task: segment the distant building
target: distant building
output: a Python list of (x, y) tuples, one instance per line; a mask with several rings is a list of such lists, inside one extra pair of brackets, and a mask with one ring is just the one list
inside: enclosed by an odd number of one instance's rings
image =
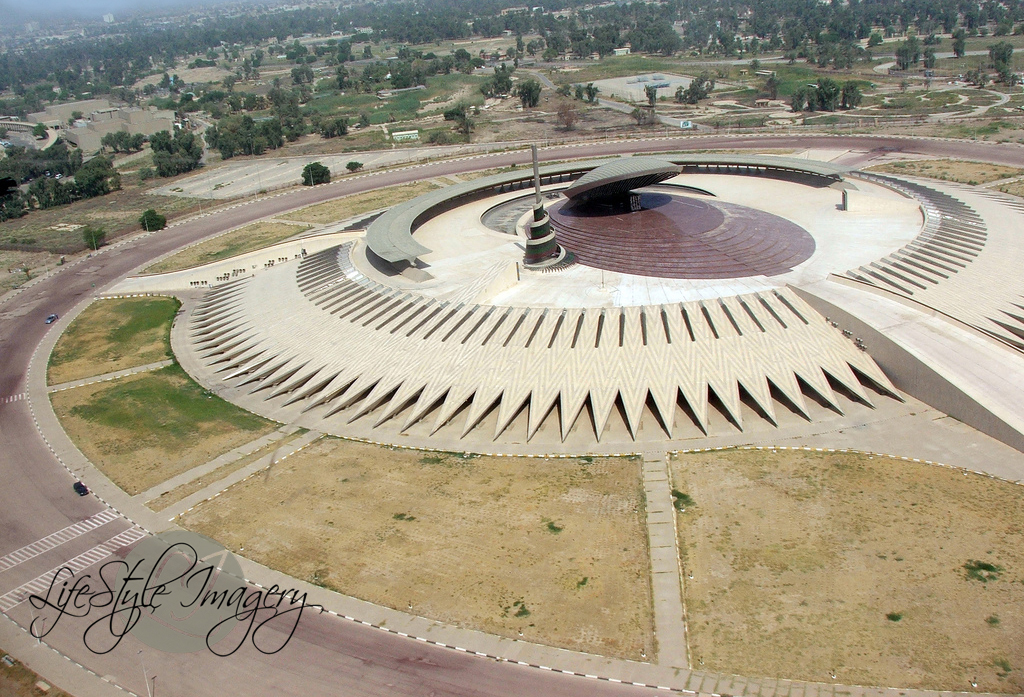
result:
[(42, 123), (49, 127), (65, 128), (69, 120), (74, 112), (81, 112), (84, 116), (96, 111), (111, 109), (111, 105), (108, 100), (100, 98), (66, 103), (47, 106), (43, 112), (30, 113), (27, 120), (36, 123)]
[[(29, 121), (63, 129), (64, 138), (88, 154), (101, 149), (101, 140), (104, 135), (118, 131), (149, 136), (164, 130), (172, 132), (174, 128), (174, 112), (150, 107), (146, 109), (112, 107), (106, 99), (95, 99), (48, 106), (44, 112), (29, 114)], [(72, 128), (66, 127), (74, 112), (82, 112), (84, 121)]]
[(397, 131), (390, 134), (392, 140), (396, 142), (411, 141), (420, 140), (419, 130), (409, 130), (407, 131)]
[(105, 23), (110, 24), (114, 23), (114, 15), (109, 13), (105, 14), (104, 14), (102, 18)]
[(616, 56), (630, 55), (632, 49), (628, 46), (625, 47), (613, 49), (613, 54)]

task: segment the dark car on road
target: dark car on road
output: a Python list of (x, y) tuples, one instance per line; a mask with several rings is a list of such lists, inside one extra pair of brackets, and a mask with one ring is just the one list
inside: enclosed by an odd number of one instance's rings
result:
[(51, 314), (46, 318), (45, 323), (47, 324), (51, 324), (58, 320), (58, 316), (55, 312), (54, 314)]
[(78, 495), (83, 496), (88, 495), (89, 491), (88, 487), (81, 481), (76, 481), (73, 485), (74, 490)]

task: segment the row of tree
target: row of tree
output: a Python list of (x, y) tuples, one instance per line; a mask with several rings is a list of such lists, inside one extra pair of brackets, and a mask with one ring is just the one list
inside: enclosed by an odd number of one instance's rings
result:
[(856, 108), (861, 103), (863, 96), (858, 81), (851, 80), (840, 83), (830, 77), (821, 77), (815, 85), (802, 86), (794, 90), (790, 98), (791, 107), (794, 112), (809, 111), (826, 111), (833, 112), (840, 108), (845, 109)]
[[(205, 55), (204, 61), (239, 58), (241, 48), (276, 41), (284, 45), (285, 55), (307, 67), (309, 60), (329, 56), (341, 62), (352, 59), (352, 44), (356, 39), (400, 43), (430, 43), (484, 36), (540, 34), (541, 40), (517, 41), (516, 53), (537, 54), (540, 50), (547, 59), (565, 52), (576, 56), (605, 55), (628, 43), (637, 52), (669, 54), (684, 50), (732, 55), (765, 50), (796, 51), (814, 60), (845, 64), (858, 55), (854, 41), (870, 37), (876, 27), (884, 27), (883, 34), (898, 35), (915, 26), (921, 35), (961, 28), (969, 34), (992, 22), (997, 34), (1010, 32), (1024, 19), (1024, 0), (958, 0), (889, 0), (816, 3), (799, 0), (748, 3), (737, 0), (670, 0), (658, 3), (628, 3), (596, 6), (564, 14), (551, 12), (568, 4), (567, 0), (545, 5), (545, 11), (500, 13), (515, 4), (511, 1), (442, 0), (293, 8), (268, 13), (255, 8), (244, 8), (237, 14), (214, 17), (201, 24), (188, 22), (130, 26), (125, 32), (99, 40), (95, 34), (42, 46), (23, 45), (0, 54), (0, 90), (12, 87), (22, 95), (43, 82), (67, 95), (88, 91), (96, 93), (132, 83), (162, 67), (172, 66), (185, 56)], [(371, 27), (373, 32), (335, 43), (335, 53), (323, 46), (311, 50), (302, 43), (285, 44), (287, 37), (349, 31), (358, 26)], [(243, 78), (257, 76), (263, 55), (255, 52), (244, 59)]]

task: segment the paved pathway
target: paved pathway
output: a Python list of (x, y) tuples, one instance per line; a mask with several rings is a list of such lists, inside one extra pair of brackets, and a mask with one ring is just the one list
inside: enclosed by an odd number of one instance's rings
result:
[(219, 480), (214, 482), (162, 511), (170, 521), (201, 503), (219, 495), (228, 488), (259, 472), (268, 468), (320, 438), (323, 434), (316, 431), (310, 431), (276, 450)]
[(53, 393), (65, 390), (89, 385), (104, 381), (108, 381), (144, 372), (156, 370), (173, 364), (175, 360), (170, 359), (143, 365), (127, 369), (103, 374), (50, 386), (46, 389), (49, 393)]
[(651, 576), (655, 629), (658, 649), (657, 663), (662, 666), (688, 668), (688, 652), (683, 607), (681, 597), (681, 582), (677, 548), (676, 524), (671, 493), (671, 484), (666, 462), (667, 456), (665, 452), (658, 451), (643, 454), (643, 477), (646, 497), (647, 519), (651, 565)]
[(206, 475), (229, 463), (234, 462), (286, 437), (299, 429), (294, 426), (284, 426), (272, 432), (224, 453), (205, 464), (199, 465), (134, 496), (133, 499), (141, 503), (150, 501), (198, 478)]

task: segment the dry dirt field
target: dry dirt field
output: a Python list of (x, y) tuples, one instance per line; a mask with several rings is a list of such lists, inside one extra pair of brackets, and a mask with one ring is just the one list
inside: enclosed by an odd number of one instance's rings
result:
[[(35, 697), (44, 694), (35, 684), (45, 682), (40, 676), (24, 666), (21, 662), (15, 661), (12, 667), (0, 662), (0, 695), (7, 697)], [(68, 697), (67, 693), (57, 688), (51, 686), (45, 694), (51, 697)], [(6, 655), (4, 651), (0, 648), (0, 655)]]
[(194, 467), (205, 463), (224, 452), (262, 436), (278, 427), (275, 423), (251, 414), (212, 395), (195, 383), (176, 364), (155, 371), (53, 393), (51, 397), (54, 410), (67, 434), (87, 458), (119, 486), (130, 494), (135, 495)]
[(833, 670), (839, 683), (971, 691), (972, 679), (980, 692), (1018, 693), (1024, 690), (1024, 487), (946, 468), (863, 454), (792, 451), (729, 450), (681, 455), (672, 462), (674, 487), (694, 500), (678, 517), (692, 660), (709, 669), (732, 673), (827, 682)]
[[(189, 68), (175, 69), (168, 72), (177, 75), (180, 80), (187, 83), (218, 82), (232, 73), (220, 67), (205, 67), (203, 68)], [(150, 84), (157, 85), (162, 80), (163, 74), (155, 74), (142, 79), (133, 85), (133, 89), (142, 89), (145, 85)]]
[(978, 185), (1024, 174), (1024, 170), (1010, 167), (980, 162), (941, 159), (937, 160), (908, 161), (888, 163), (867, 168), (870, 171), (874, 171), (913, 176)]
[(1020, 181), (1017, 181), (999, 186), (998, 191), (1020, 197), (1024, 197), (1024, 182)]
[(566, 648), (635, 659), (653, 650), (649, 568), (639, 461), (625, 458), (564, 459), (494, 458), (398, 450), (328, 437), (181, 516), (179, 524), (217, 539), (234, 551), (244, 546), (244, 555), (286, 573), (369, 601), (457, 625)]
[(149, 297), (100, 300), (90, 305), (70, 324), (53, 349), (48, 370), (48, 383), (53, 385), (161, 361), (172, 357), (169, 335), (171, 323), (181, 303), (175, 299)]
[(254, 223), (185, 249), (145, 269), (143, 273), (154, 274), (188, 269), (260, 249), (285, 240), (309, 229), (309, 226), (292, 225), (271, 221)]
[[(59, 256), (48, 252), (0, 250), (0, 295), (53, 268), (59, 260)], [(23, 269), (29, 270), (27, 276)]]
[(317, 224), (329, 224), (406, 201), (438, 188), (433, 182), (421, 181), (414, 184), (396, 186), (345, 197), (290, 212), (282, 215), (283, 218)]

